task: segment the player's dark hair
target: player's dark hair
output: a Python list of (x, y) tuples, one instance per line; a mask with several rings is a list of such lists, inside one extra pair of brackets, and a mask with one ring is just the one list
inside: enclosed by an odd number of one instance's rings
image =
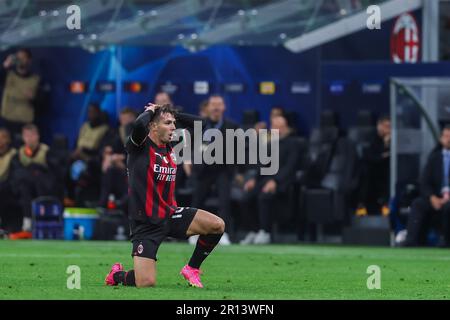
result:
[(167, 113), (172, 115), (175, 117), (177, 113), (177, 112), (173, 105), (169, 104), (165, 104), (156, 109), (155, 113), (150, 123), (154, 123), (158, 122), (162, 114), (167, 114)]

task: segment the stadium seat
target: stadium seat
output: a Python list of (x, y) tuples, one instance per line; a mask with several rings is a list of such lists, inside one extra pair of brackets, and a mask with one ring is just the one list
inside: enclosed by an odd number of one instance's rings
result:
[(260, 121), (260, 115), (258, 110), (254, 109), (247, 109), (249, 110), (244, 110), (242, 114), (242, 126), (244, 130), (251, 128), (259, 121)]
[(338, 137), (339, 133), (338, 128), (334, 126), (329, 126), (331, 127), (316, 128), (312, 129), (310, 137), (309, 142), (312, 145), (327, 143), (332, 143), (336, 141)]
[(345, 138), (341, 138), (337, 143), (335, 150), (332, 155), (330, 163), (323, 177), (320, 181), (317, 186), (304, 186), (300, 195), (301, 206), (305, 211), (307, 223), (311, 223), (317, 226), (317, 230), (319, 233), (319, 241), (322, 237), (321, 230), (323, 225), (333, 223), (341, 223), (345, 224), (349, 222), (349, 197), (356, 187), (356, 163), (357, 159), (355, 146), (351, 141)]
[(99, 208), (97, 209), (99, 217), (95, 224), (92, 239), (95, 240), (128, 240), (129, 232), (129, 223), (126, 214), (122, 210)]
[(331, 127), (339, 127), (339, 120), (338, 115), (335, 111), (329, 110), (325, 110), (321, 112), (320, 117), (320, 127), (324, 128)]
[(277, 214), (273, 216), (273, 223), (271, 233), (273, 243), (291, 242), (289, 239), (295, 239), (298, 232), (298, 228), (300, 221), (304, 220), (299, 207), (298, 196), (302, 186), (305, 182), (305, 172), (308, 166), (308, 141), (303, 137), (296, 137), (297, 149), (299, 149), (300, 157), (295, 175), (295, 180), (293, 184), (289, 186), (288, 190), (277, 198), (274, 205), (274, 211)]
[(388, 217), (378, 216), (364, 216), (362, 217), (354, 217), (353, 220), (352, 226), (344, 228), (343, 235), (343, 244), (360, 245), (385, 246), (390, 246), (391, 242), (391, 231)]
[(63, 207), (61, 203), (57, 198), (49, 196), (45, 196), (43, 197), (38, 197), (32, 201), (32, 213), (33, 239), (63, 239)]
[[(377, 133), (376, 127), (372, 123), (372, 115), (369, 111), (363, 110), (358, 113), (357, 125), (349, 128), (347, 138), (355, 144), (358, 159), (357, 163), (356, 176), (357, 183), (361, 190), (366, 190), (365, 187), (367, 183), (368, 175), (367, 153), (373, 140)], [(359, 206), (365, 197), (364, 191), (359, 191), (354, 195), (352, 200), (356, 208)], [(365, 206), (364, 210), (368, 210)]]
[(376, 121), (375, 123), (375, 118), (372, 112), (368, 110), (359, 110), (357, 114), (356, 126), (361, 127), (375, 127)]
[(318, 186), (328, 167), (334, 148), (336, 142), (338, 138), (338, 129), (335, 127), (331, 127), (327, 128), (317, 128), (313, 129), (309, 139), (307, 154), (307, 167), (305, 171), (305, 184), (312, 186)]
[(376, 128), (373, 126), (358, 126), (349, 128), (348, 133), (348, 138), (355, 143), (359, 159), (362, 159), (365, 151), (369, 146), (371, 140), (376, 134)]
[(286, 111), (285, 113), (288, 124), (288, 125), (293, 131), (293, 132), (297, 134), (299, 132), (298, 128), (299, 118), (299, 114), (295, 111)]
[(58, 194), (57, 192), (58, 198), (62, 199), (64, 196), (65, 179), (68, 171), (69, 166), (69, 162), (70, 152), (68, 144), (68, 140), (66, 136), (61, 134), (54, 134), (53, 139), (50, 150), (50, 158), (53, 163), (53, 168), (56, 168), (54, 173), (57, 181)]

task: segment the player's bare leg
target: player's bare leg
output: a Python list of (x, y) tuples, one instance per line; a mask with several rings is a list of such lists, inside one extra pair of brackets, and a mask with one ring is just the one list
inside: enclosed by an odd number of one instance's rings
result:
[(128, 271), (124, 271), (123, 266), (119, 263), (115, 263), (112, 267), (110, 273), (106, 276), (105, 283), (111, 286), (115, 286), (121, 283), (126, 286), (147, 287), (153, 287), (156, 283), (156, 262), (154, 259), (134, 256), (134, 269)]
[(225, 228), (225, 224), (223, 220), (219, 217), (211, 213), (204, 210), (198, 209), (198, 210), (187, 231), (187, 236), (198, 235), (219, 234), (223, 234)]
[(141, 257), (134, 256), (134, 263), (135, 283), (137, 287), (150, 287), (156, 285), (156, 261), (152, 259)]
[(199, 209), (196, 214), (187, 231), (187, 236), (200, 235), (197, 241), (196, 247), (188, 264), (182, 268), (180, 273), (189, 283), (192, 286), (203, 288), (199, 275), (200, 275), (200, 265), (204, 260), (212, 251), (218, 243), (225, 229), (225, 222), (219, 217), (206, 211)]

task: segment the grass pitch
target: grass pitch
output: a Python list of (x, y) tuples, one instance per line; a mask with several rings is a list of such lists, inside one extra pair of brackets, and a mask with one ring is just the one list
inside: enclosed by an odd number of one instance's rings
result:
[[(159, 250), (157, 268), (157, 287), (141, 289), (120, 286), (110, 287), (104, 286), (104, 279), (113, 262), (121, 261), (127, 270), (132, 267), (130, 242), (109, 242), (21, 241), (5, 241), (0, 241), (0, 299), (121, 299), (156, 299), (160, 300), (179, 299), (197, 300), (202, 299), (296, 299), (450, 299), (450, 251), (443, 249), (412, 249), (301, 245), (241, 246), (218, 247), (202, 265), (204, 289), (190, 288), (179, 274), (180, 269), (190, 258), (193, 246), (179, 243), (163, 243)], [(81, 268), (81, 289), (67, 289), (67, 268), (72, 264)], [(381, 271), (381, 289), (368, 290), (367, 285), (368, 275), (367, 270), (370, 265), (378, 265)]]

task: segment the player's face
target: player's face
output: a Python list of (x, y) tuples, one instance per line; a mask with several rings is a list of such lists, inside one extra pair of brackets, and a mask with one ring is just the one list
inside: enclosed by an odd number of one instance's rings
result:
[(176, 129), (175, 124), (175, 119), (173, 115), (169, 113), (164, 113), (162, 114), (161, 114), (160, 118), (156, 126), (157, 134), (159, 138), (162, 143), (169, 143), (172, 139), (175, 129)]
[(441, 142), (442, 146), (446, 149), (450, 149), (450, 129), (444, 129), (441, 136)]

